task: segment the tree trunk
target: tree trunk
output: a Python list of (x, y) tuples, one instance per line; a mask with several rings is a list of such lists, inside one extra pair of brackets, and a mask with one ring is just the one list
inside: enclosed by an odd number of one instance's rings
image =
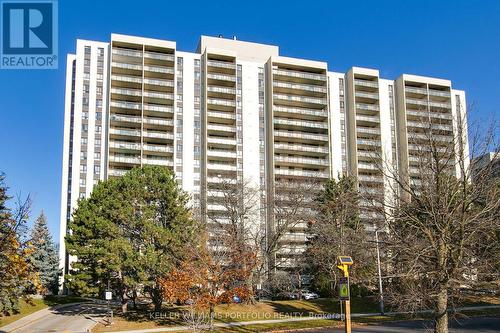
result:
[(215, 308), (214, 304), (210, 304), (209, 309), (209, 326), (211, 331), (213, 328), (213, 322), (215, 315)]
[(434, 333), (448, 333), (448, 316), (447, 309), (448, 297), (448, 293), (446, 287), (443, 287), (439, 293), (437, 299), (435, 311), (435, 326)]
[(122, 297), (121, 304), (122, 312), (123, 314), (127, 313), (127, 307), (128, 303), (126, 298), (124, 297)]

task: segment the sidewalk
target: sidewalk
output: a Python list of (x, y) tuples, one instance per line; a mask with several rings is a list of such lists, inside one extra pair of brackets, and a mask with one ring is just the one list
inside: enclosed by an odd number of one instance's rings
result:
[[(252, 325), (276, 323), (290, 322), (307, 321), (323, 319), (327, 317), (318, 315), (313, 317), (303, 317), (269, 320), (246, 321), (242, 322), (220, 323), (214, 323), (212, 327), (217, 327), (221, 328), (226, 327), (235, 327)], [(185, 331), (191, 330), (192, 328), (188, 326), (174, 326), (170, 327), (138, 330), (114, 331), (114, 333), (155, 333), (162, 332)], [(500, 309), (500, 305), (491, 305), (487, 306), (475, 306), (456, 308), (457, 311), (467, 311), (491, 309)], [(377, 312), (378, 313), (359, 313), (351, 314), (351, 318), (358, 318), (365, 317), (378, 316), (381, 314)], [(394, 316), (398, 315), (409, 314), (409, 312), (389, 312), (384, 314), (387, 316)], [(426, 311), (420, 311), (417, 313), (429, 313), (433, 310), (428, 310)], [(208, 326), (202, 326), (201, 328), (208, 328)]]

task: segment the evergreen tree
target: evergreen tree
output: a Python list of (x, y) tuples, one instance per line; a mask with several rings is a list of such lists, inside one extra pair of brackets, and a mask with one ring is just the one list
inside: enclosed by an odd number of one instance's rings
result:
[(194, 222), (187, 207), (188, 197), (179, 187), (172, 172), (165, 168), (156, 166), (145, 166), (130, 171), (122, 177), (101, 182), (94, 188), (90, 198), (79, 201), (78, 206), (68, 227), (73, 232), (65, 238), (69, 254), (77, 257), (77, 261), (72, 264), (70, 274), (66, 278), (70, 289), (77, 294), (84, 296), (101, 296), (108, 286), (122, 302), (122, 310), (126, 311), (127, 300), (135, 298), (138, 292), (149, 295), (158, 310), (163, 300), (163, 292), (160, 279), (186, 258), (187, 251), (197, 236)]
[(35, 222), (31, 235), (31, 239), (34, 249), (31, 259), (35, 268), (39, 274), (41, 284), (45, 292), (51, 292), (56, 295), (58, 288), (58, 276), (59, 272), (58, 265), (58, 255), (48, 228), (46, 217), (43, 210)]

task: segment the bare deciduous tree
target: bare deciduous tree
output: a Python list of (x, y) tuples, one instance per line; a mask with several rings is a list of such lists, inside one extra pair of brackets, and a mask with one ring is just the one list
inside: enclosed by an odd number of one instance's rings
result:
[(460, 295), (460, 287), (473, 285), (478, 282), (479, 272), (492, 271), (498, 266), (500, 218), (500, 185), (494, 184), (490, 175), (491, 166), (485, 166), (481, 175), (472, 179), (469, 161), (474, 154), (481, 153), (477, 146), (498, 150), (498, 140), (493, 135), (498, 129), (484, 132), (488, 135), (474, 135), (470, 141), (470, 154), (466, 146), (465, 118), (456, 120), (457, 126), (452, 135), (443, 133), (443, 125), (434, 121), (422, 122), (421, 130), (407, 138), (412, 151), (408, 164), (403, 170), (398, 170), (389, 165), (379, 165), (380, 169), (389, 180), (390, 191), (395, 200), (384, 200), (378, 204), (387, 217), (386, 226), (388, 233), (385, 251), (393, 277), (389, 290), (388, 300), (401, 309), (412, 311), (423, 309), (433, 309), (435, 333), (448, 333), (448, 309)]

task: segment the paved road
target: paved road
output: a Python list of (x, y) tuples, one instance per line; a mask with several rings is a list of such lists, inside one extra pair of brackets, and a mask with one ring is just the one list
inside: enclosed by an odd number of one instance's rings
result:
[[(48, 311), (46, 315), (10, 332), (15, 333), (69, 333), (75, 333), (86, 332), (95, 325), (98, 320), (102, 318), (106, 310), (105, 307), (88, 304), (79, 304), (72, 306)], [(4, 332), (0, 330), (0, 333)]]
[[(430, 323), (425, 321), (407, 321), (405, 322), (399, 322), (385, 323), (381, 325), (374, 326), (358, 327), (352, 329), (353, 333), (425, 333), (434, 331), (430, 327)], [(459, 323), (453, 322), (450, 329), (450, 333), (500, 333), (500, 317), (482, 317), (480, 318), (473, 318), (465, 320), (460, 320)], [(319, 329), (317, 330), (308, 330), (307, 333), (345, 332), (343, 329)]]

